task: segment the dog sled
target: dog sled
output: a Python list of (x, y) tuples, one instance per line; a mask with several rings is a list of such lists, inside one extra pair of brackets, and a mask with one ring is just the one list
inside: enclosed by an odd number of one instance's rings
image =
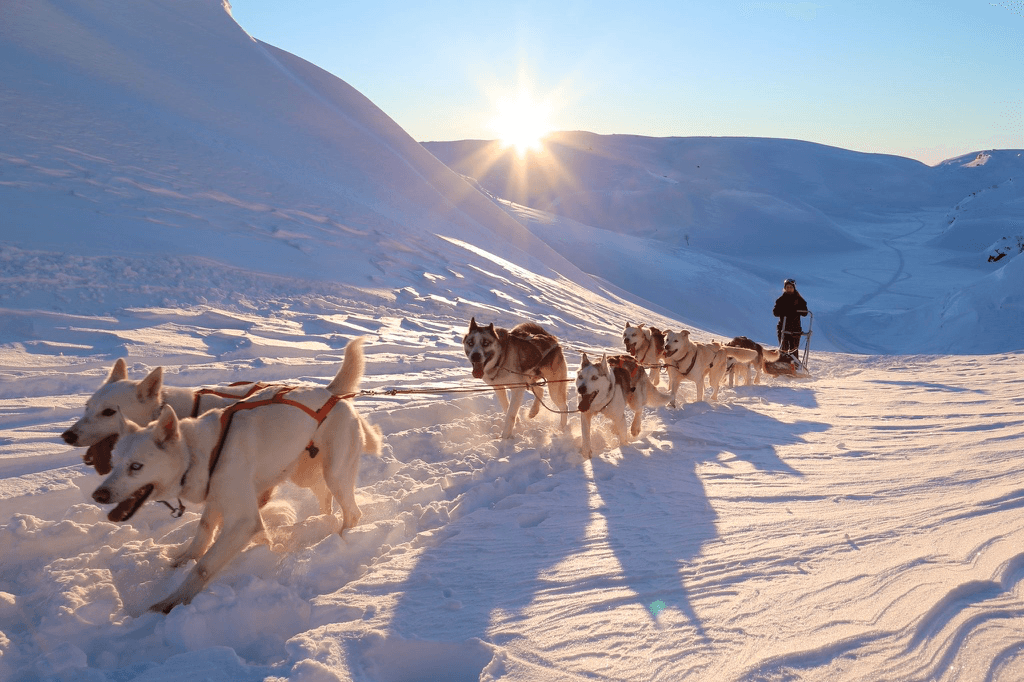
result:
[[(808, 369), (809, 345), (813, 329), (813, 313), (809, 313), (808, 330), (799, 334), (802, 338), (804, 346), (802, 356), (799, 342), (794, 352), (780, 352), (778, 361), (764, 361), (763, 369), (766, 373), (773, 376), (791, 376), (805, 378), (811, 376)], [(782, 324), (784, 329), (786, 319), (782, 319)]]

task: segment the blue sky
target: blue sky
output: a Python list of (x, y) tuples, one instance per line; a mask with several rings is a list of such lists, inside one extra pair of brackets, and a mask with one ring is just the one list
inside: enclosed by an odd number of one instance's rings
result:
[(564, 1), (472, 2), (459, 0), (351, 2), (334, 0), (231, 0), (233, 17), (252, 36), (303, 57), (342, 78), (372, 100), (417, 140), (495, 139), (500, 134), (493, 126), (502, 99), (522, 90), (545, 109), (551, 129), (663, 136), (757, 136), (803, 139), (860, 151), (898, 154), (933, 164), (964, 153), (993, 148), (1024, 148), (1024, 2), (876, 1), (812, 2)]

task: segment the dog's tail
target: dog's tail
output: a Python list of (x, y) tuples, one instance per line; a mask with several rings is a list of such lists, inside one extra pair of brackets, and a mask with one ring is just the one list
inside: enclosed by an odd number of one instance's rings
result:
[(382, 432), (379, 426), (370, 424), (359, 414), (358, 419), (363, 445), (362, 451), (367, 454), (377, 455), (381, 455), (382, 437)]
[(669, 394), (660, 392), (654, 385), (646, 375), (646, 372), (641, 372), (641, 381), (647, 382), (646, 391), (645, 405), (652, 407), (661, 407), (666, 405), (673, 399)]
[[(363, 346), (368, 337), (363, 336), (351, 340), (346, 347), (343, 363), (337, 375), (328, 386), (327, 390), (334, 395), (343, 396), (358, 393), (360, 384), (365, 370), (365, 356), (363, 350)], [(362, 442), (362, 452), (367, 454), (380, 455), (382, 444), (382, 432), (379, 426), (373, 425), (366, 421), (361, 415), (354, 411), (359, 426), (359, 436)]]
[(364, 336), (353, 339), (346, 346), (343, 363), (336, 376), (326, 388), (333, 395), (347, 395), (353, 393), (357, 393), (365, 370), (365, 358), (362, 347), (368, 338)]

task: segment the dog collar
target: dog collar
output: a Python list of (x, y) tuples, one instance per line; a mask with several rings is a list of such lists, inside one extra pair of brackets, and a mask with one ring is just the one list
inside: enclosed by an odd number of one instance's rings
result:
[(172, 518), (180, 518), (183, 514), (186, 508), (178, 497), (178, 506), (176, 507), (172, 505), (168, 502), (164, 500), (160, 500), (159, 503), (166, 505), (171, 511)]
[(595, 410), (593, 409), (590, 411), (597, 413), (601, 412), (608, 407), (614, 398), (614, 391), (619, 387), (613, 383), (613, 387), (611, 391), (609, 391), (609, 397), (605, 404), (600, 408)]
[[(698, 353), (694, 349), (693, 354), (693, 358), (689, 366), (682, 374), (686, 375), (690, 373), (695, 365), (697, 358)], [(676, 367), (678, 369), (682, 361), (684, 361), (687, 356), (684, 355), (681, 360), (673, 363)]]

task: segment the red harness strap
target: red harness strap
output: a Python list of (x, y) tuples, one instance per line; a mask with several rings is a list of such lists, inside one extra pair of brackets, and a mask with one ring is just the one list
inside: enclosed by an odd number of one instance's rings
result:
[(200, 414), (200, 402), (203, 396), (212, 395), (223, 398), (231, 398), (239, 401), (244, 400), (259, 391), (270, 386), (269, 384), (241, 381), (229, 384), (229, 388), (250, 385), (250, 389), (240, 395), (232, 393), (223, 392), (217, 389), (201, 389), (194, 392), (194, 397), (193, 408), (190, 416), (194, 418)]
[[(279, 389), (270, 399), (240, 401), (226, 407), (220, 416), (221, 431), (217, 442), (210, 455), (209, 472), (211, 476), (218, 462), (225, 443), (231, 423), (235, 414), (240, 411), (253, 409), (272, 404), (283, 404), (295, 407), (300, 409), (316, 421), (318, 425), (322, 424), (331, 411), (340, 400), (355, 397), (355, 393), (343, 395), (332, 395), (319, 410), (314, 410), (303, 404), (285, 397), (295, 387), (286, 387)], [(318, 454), (318, 450), (311, 439), (306, 448), (312, 458)], [(209, 490), (209, 478), (207, 490)]]
[(608, 366), (620, 368), (628, 372), (630, 383), (630, 387), (634, 385), (638, 377), (641, 369), (639, 364), (632, 356), (624, 355), (615, 355), (607, 358)]

